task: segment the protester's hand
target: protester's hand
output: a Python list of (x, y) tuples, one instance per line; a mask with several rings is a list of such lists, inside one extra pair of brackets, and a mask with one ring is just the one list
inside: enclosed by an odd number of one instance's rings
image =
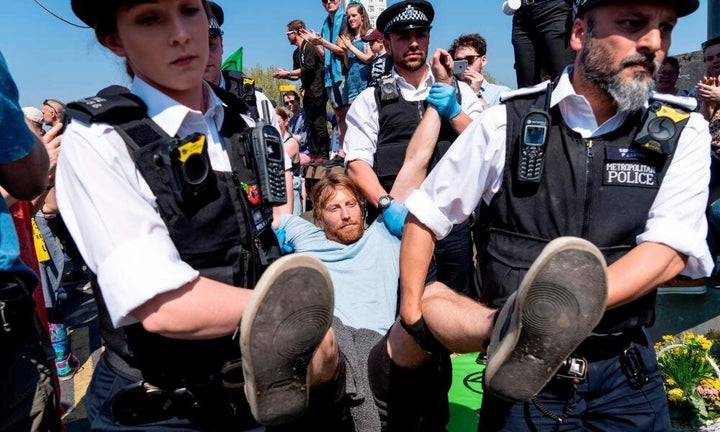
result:
[(350, 39), (347, 35), (340, 35), (337, 40), (337, 45), (345, 49), (349, 49), (350, 45), (352, 45), (352, 43)]
[(437, 49), (431, 58), (430, 64), (432, 72), (436, 82), (448, 83), (452, 83), (453, 79), (452, 71), (453, 65), (453, 60), (448, 51), (441, 49)]
[(57, 124), (49, 129), (42, 138), (42, 141), (45, 147), (49, 157), (49, 171), (51, 175), (53, 175), (57, 164), (62, 138), (60, 131), (64, 124)]
[(273, 72), (272, 76), (274, 77), (272, 78), (283, 79), (288, 76), (288, 72), (286, 69), (282, 68), (276, 68), (275, 72)]
[(441, 117), (449, 120), (457, 116), (463, 110), (457, 100), (456, 93), (456, 89), (454, 85), (441, 83), (434, 83), (431, 87), (426, 101), (431, 105), (436, 108)]
[(383, 211), (381, 216), (382, 220), (389, 232), (399, 238), (402, 238), (403, 226), (408, 213), (408, 211), (403, 202), (397, 200), (393, 200), (390, 205)]

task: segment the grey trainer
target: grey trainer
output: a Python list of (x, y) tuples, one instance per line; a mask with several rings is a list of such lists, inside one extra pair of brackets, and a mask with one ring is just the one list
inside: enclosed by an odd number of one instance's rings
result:
[(289, 255), (278, 260), (268, 268), (258, 282), (241, 320), (240, 339), (243, 370), (245, 378), (245, 392), (253, 415), (258, 422), (265, 425), (283, 424), (300, 417), (307, 410), (309, 394), (307, 369), (312, 355), (325, 336), (332, 323), (334, 300), (333, 287), (329, 273), (320, 261), (309, 256)]
[(604, 315), (607, 295), (607, 268), (603, 255), (591, 242), (575, 237), (560, 237), (550, 242), (530, 267), (517, 292), (510, 296), (498, 315), (488, 349), (488, 359), (484, 379), (486, 389), (497, 397), (513, 402), (524, 402), (536, 395), (553, 377), (565, 360), (590, 333)]

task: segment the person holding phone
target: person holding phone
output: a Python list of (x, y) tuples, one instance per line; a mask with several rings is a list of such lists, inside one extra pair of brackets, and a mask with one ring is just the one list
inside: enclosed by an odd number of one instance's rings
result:
[(489, 106), (493, 106), (500, 103), (500, 96), (503, 92), (510, 91), (509, 87), (491, 83), (486, 80), (483, 74), (483, 69), (488, 64), (487, 51), (487, 42), (480, 34), (464, 34), (453, 41), (448, 51), (453, 58), (456, 65), (466, 63), (454, 74), (461, 80), (467, 83), (476, 93), (481, 100)]

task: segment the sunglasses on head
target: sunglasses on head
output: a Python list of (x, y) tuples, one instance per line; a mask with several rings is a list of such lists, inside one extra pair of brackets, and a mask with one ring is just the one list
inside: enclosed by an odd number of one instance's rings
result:
[(56, 108), (51, 105), (48, 100), (44, 100), (42, 104), (43, 106), (47, 106), (56, 114), (54, 115), (58, 115)]

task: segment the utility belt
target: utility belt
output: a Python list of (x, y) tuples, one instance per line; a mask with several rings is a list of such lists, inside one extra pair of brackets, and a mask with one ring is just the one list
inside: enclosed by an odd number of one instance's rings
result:
[(618, 334), (600, 335), (593, 335), (584, 340), (576, 350), (565, 361), (556, 374), (556, 379), (564, 380), (565, 379), (580, 382), (586, 378), (588, 363), (608, 359), (619, 356), (624, 368), (630, 376), (629, 377), (643, 383), (647, 381), (647, 372), (640, 356), (632, 346), (633, 342), (643, 345), (647, 344), (647, 338), (641, 328), (634, 328)]
[(217, 374), (210, 374), (203, 380), (194, 379), (190, 382), (178, 382), (173, 385), (158, 386), (145, 380), (139, 370), (131, 367), (118, 355), (108, 348), (104, 353), (105, 362), (112, 371), (134, 382), (117, 393), (111, 401), (111, 408), (114, 419), (122, 425), (137, 426), (176, 418), (187, 419), (203, 430), (225, 430), (232, 425), (232, 430), (248, 430), (259, 426), (251, 414), (244, 392), (244, 379), (240, 360), (229, 361)]
[(19, 339), (21, 335), (25, 334), (34, 324), (34, 302), (32, 295), (31, 277), (18, 273), (0, 272), (0, 344), (6, 344)]

